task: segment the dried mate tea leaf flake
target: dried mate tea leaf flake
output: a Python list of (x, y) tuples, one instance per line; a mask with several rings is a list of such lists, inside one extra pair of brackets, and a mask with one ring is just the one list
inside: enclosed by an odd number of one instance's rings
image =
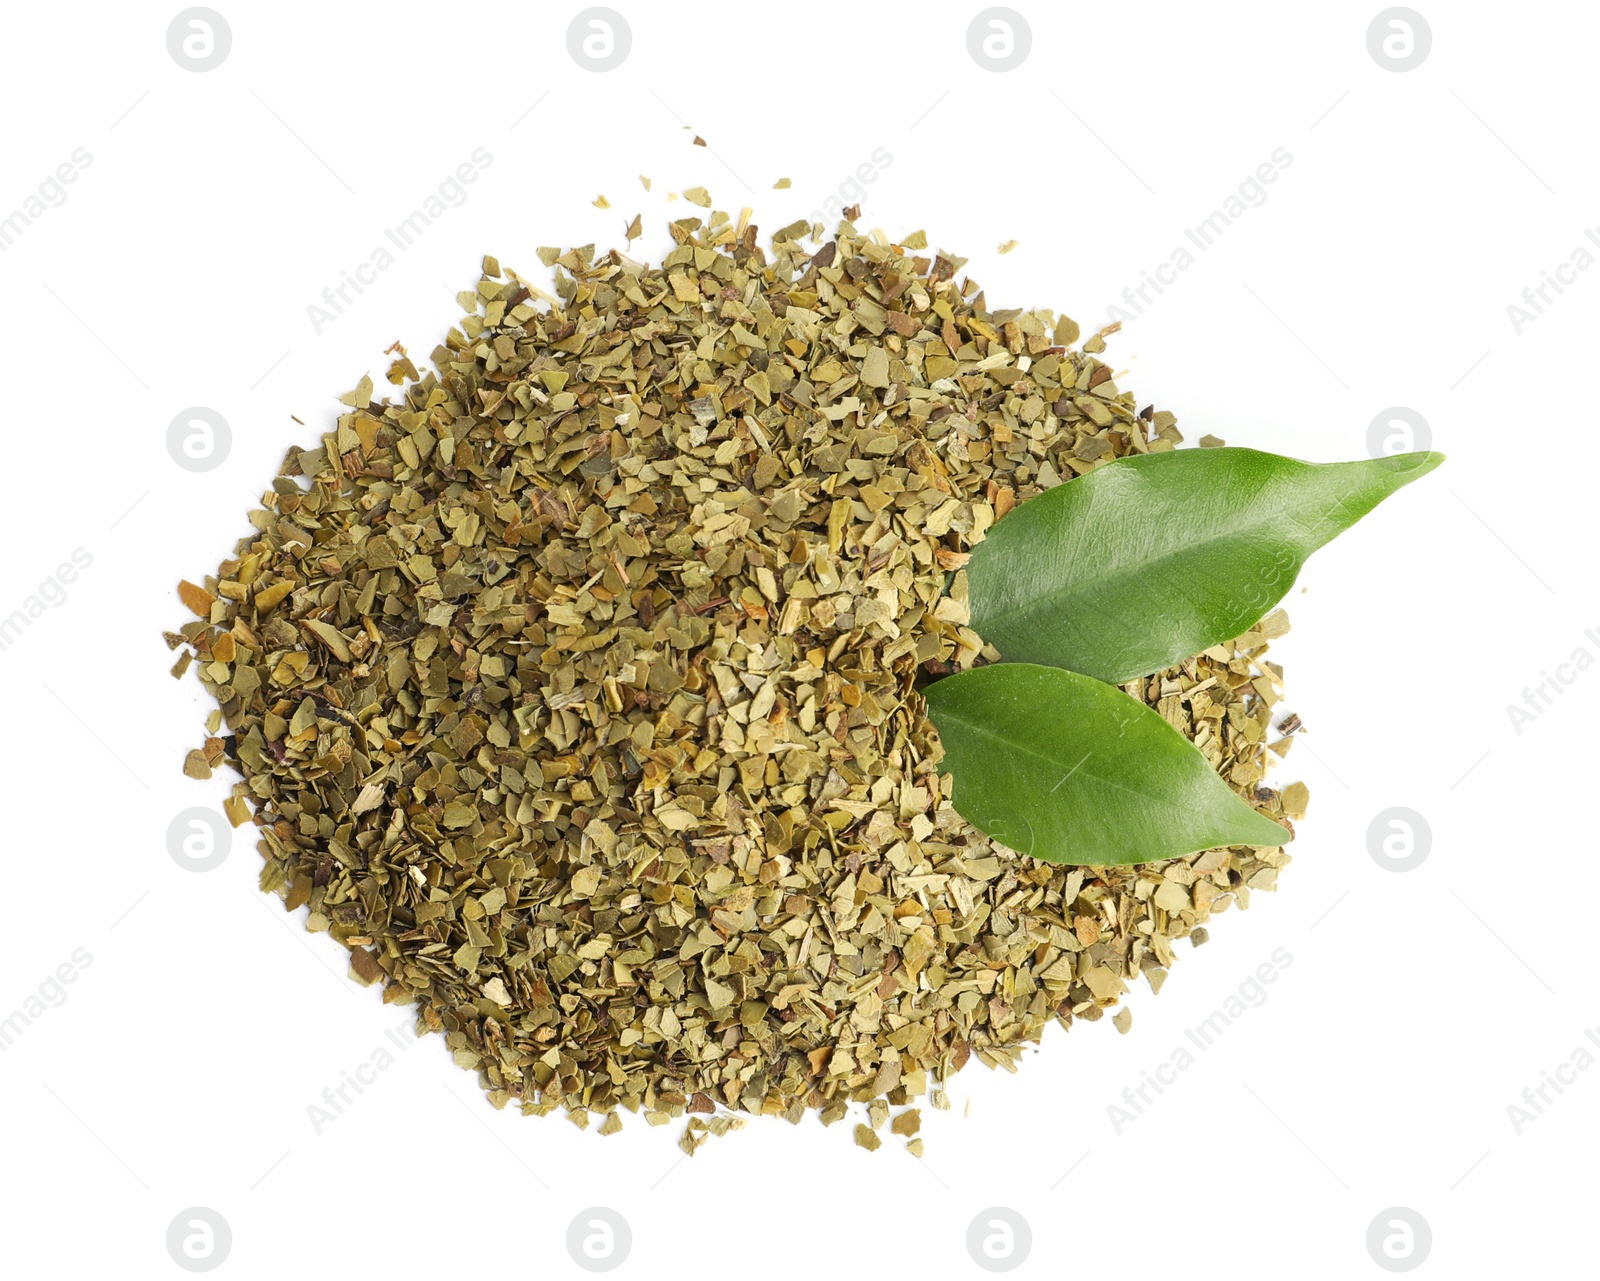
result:
[(1297, 781), (1289, 784), (1283, 788), (1280, 799), (1284, 813), (1292, 818), (1300, 819), (1305, 817), (1309, 801), (1309, 790), (1306, 784)]
[(215, 603), (216, 599), (211, 593), (185, 579), (178, 584), (178, 594), (184, 605), (200, 618), (209, 620), (212, 607)]

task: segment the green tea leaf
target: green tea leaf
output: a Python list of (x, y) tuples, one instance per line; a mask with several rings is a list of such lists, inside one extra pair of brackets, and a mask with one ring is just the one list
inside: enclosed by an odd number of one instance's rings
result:
[(1174, 451), (1118, 460), (1046, 492), (1010, 512), (973, 551), (968, 568), (972, 627), (1007, 660), (1063, 667), (1116, 684), (1157, 671), (1247, 630), (1287, 594), (1307, 557), (1400, 488), (1435, 468), (1445, 456), (1431, 452), (1320, 466), (1240, 447)]
[(968, 822), (1012, 848), (1050, 862), (1101, 865), (1154, 861), (1227, 845), (1282, 846), (1292, 837), (1285, 828), (1255, 811), (1229, 787), (1200, 752), (1157, 713), (1115, 687), (1065, 669), (1004, 662), (948, 677), (923, 691), (946, 754), (939, 767), (954, 776), (953, 806)]

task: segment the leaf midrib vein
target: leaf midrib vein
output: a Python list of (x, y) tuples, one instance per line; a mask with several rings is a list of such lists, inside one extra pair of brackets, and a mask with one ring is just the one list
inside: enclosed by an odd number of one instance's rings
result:
[[(1055, 767), (1061, 765), (1057, 759), (1005, 737), (987, 726), (977, 723), (947, 709), (947, 714), (954, 720), (976, 734), (1011, 748), (1022, 754)], [(1164, 803), (1159, 798), (1130, 787), (1118, 780), (1107, 778), (1088, 767), (1088, 761), (1084, 761), (1073, 773), (1082, 773), (1098, 782), (1129, 794), (1149, 803)], [(1093, 761), (1096, 755), (1092, 750), (1088, 760)]]
[[(1205, 548), (1209, 548), (1241, 536), (1255, 533), (1264, 527), (1275, 523), (1280, 516), (1289, 514), (1287, 501), (1251, 522), (1201, 540), (1176, 546), (1134, 566), (1119, 568), (1095, 580), (1092, 589), (1097, 594), (1122, 589), (1129, 581), (1135, 581), (1168, 562)], [(1015, 606), (991, 615), (984, 620), (986, 626), (1005, 625), (1017, 618), (1027, 618), (1047, 608), (1050, 601), (1065, 591), (1084, 591), (1081, 584), (1070, 584), (1064, 589), (1059, 586), (1047, 595), (1036, 596)], [(1304, 564), (1305, 555), (1299, 555), (1300, 565)], [(1295, 549), (1297, 553), (1302, 550), (1297, 543)], [(1065, 558), (1058, 556), (1051, 558), (1058, 561)]]
[[(973, 721), (948, 708), (945, 712), (951, 719), (978, 735), (1014, 749), (1020, 753), (1054, 766), (1060, 765), (1056, 759), (1005, 737), (986, 726)], [(1089, 761), (1083, 761), (1072, 773), (1082, 772), (1098, 782), (1149, 803), (1171, 809), (1176, 807), (1173, 802), (1139, 791), (1114, 778), (1108, 778), (1086, 767)], [(1212, 813), (1207, 816), (1207, 821), (1218, 826), (1231, 825), (1234, 820)], [(1224, 837), (1217, 837), (1217, 844), (1236, 844), (1240, 843), (1265, 846), (1265, 842), (1237, 840), (1231, 841)], [(1272, 822), (1235, 795), (1234, 799), (1239, 800), (1256, 817)], [(1225, 782), (1218, 773), (1216, 778), (1226, 787)], [(1089, 759), (1093, 759), (1095, 754), (1091, 751)]]

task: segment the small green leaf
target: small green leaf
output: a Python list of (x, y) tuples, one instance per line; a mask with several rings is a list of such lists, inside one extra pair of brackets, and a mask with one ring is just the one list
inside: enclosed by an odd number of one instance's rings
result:
[(1292, 837), (1285, 828), (1251, 808), (1226, 784), (1200, 752), (1154, 711), (1115, 687), (1064, 669), (1003, 662), (945, 678), (923, 691), (946, 754), (939, 767), (954, 778), (953, 806), (969, 823), (1012, 848), (1050, 862), (1101, 865), (1155, 861), (1228, 845), (1281, 846)]
[(1007, 660), (1063, 667), (1115, 684), (1150, 674), (1247, 630), (1287, 594), (1307, 557), (1396, 491), (1440, 465), (1442, 453), (1413, 453), (1365, 461), (1318, 465), (1242, 448), (1182, 450), (1122, 459), (1058, 486), (1016, 508), (973, 551), (968, 572), (972, 627)]

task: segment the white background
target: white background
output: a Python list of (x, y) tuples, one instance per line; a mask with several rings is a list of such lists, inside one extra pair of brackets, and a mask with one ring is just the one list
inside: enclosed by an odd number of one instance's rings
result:
[[(565, 1249), (568, 1223), (587, 1206), (614, 1208), (634, 1236), (620, 1275), (984, 1274), (965, 1252), (968, 1222), (991, 1205), (1023, 1215), (1033, 1239), (1019, 1276), (1377, 1277), (1367, 1227), (1388, 1206), (1423, 1215), (1434, 1240), (1421, 1275), (1481, 1277), (1589, 1269), (1600, 1070), (1585, 1070), (1519, 1135), (1506, 1110), (1600, 1026), (1593, 958), (1593, 729), (1600, 675), (1584, 672), (1518, 734), (1505, 709), (1580, 647), (1600, 658), (1593, 564), (1594, 356), (1600, 269), (1585, 272), (1518, 334), (1506, 311), (1596, 227), (1594, 9), (1567, 4), (1418, 3), (1432, 29), (1432, 52), (1415, 71), (1386, 71), (1367, 51), (1378, 3), (1018, 4), (1033, 29), (1031, 55), (1013, 72), (985, 71), (967, 52), (975, 4), (616, 4), (632, 27), (631, 56), (606, 75), (580, 69), (566, 50), (576, 4), (216, 3), (232, 28), (232, 53), (205, 74), (181, 69), (164, 43), (177, 6), (136, 2), (9, 10), (0, 214), (18, 207), (79, 146), (93, 162), (0, 256), (0, 346), (9, 358), (0, 615), (19, 607), (79, 547), (94, 563), (0, 658), (5, 692), (5, 928), (0, 934), (0, 1017), (82, 947), (93, 964), (0, 1055), (4, 1268), (8, 1276), (177, 1276), (166, 1228), (188, 1206), (221, 1213), (234, 1241), (218, 1275), (583, 1275)], [(396, 338), (425, 361), (487, 251), (533, 275), (539, 244), (612, 243), (643, 212), (642, 256), (665, 252), (666, 191), (704, 183), (721, 209), (752, 205), (764, 234), (822, 206), (880, 146), (893, 158), (867, 190), (860, 223), (964, 253), (993, 306), (1049, 305), (1093, 326), (1280, 146), (1293, 165), (1109, 347), (1120, 381), (1200, 435), (1317, 460), (1365, 457), (1372, 418), (1394, 404), (1420, 412), (1450, 461), (1316, 556), (1289, 599), (1288, 698), (1310, 731), (1278, 779), (1305, 778), (1314, 797), (1279, 892), (1215, 920), (1209, 945), (1181, 956), (1159, 1000), (1139, 988), (1127, 1037), (1105, 1022), (1051, 1030), (1015, 1077), (972, 1066), (952, 1083), (951, 1113), (924, 1112), (927, 1159), (853, 1148), (849, 1128), (761, 1121), (682, 1160), (675, 1125), (601, 1138), (560, 1120), (495, 1113), (435, 1037), (416, 1043), (319, 1136), (306, 1110), (411, 1019), (345, 978), (340, 949), (259, 894), (248, 828), (217, 871), (186, 872), (166, 852), (170, 820), (227, 792), (179, 774), (207, 709), (197, 682), (173, 683), (160, 631), (185, 620), (173, 585), (215, 569), (289, 443), (308, 444)], [(479, 146), (494, 159), (466, 196), (319, 335), (306, 311)], [(1120, 1135), (1106, 1112), (1279, 947), (1294, 959), (1268, 993)], [(213, 407), (232, 425), (232, 453), (210, 473), (180, 470), (164, 444), (175, 413)], [(1392, 805), (1424, 816), (1432, 852), (1414, 872), (1387, 871), (1369, 855), (1368, 824)]]

